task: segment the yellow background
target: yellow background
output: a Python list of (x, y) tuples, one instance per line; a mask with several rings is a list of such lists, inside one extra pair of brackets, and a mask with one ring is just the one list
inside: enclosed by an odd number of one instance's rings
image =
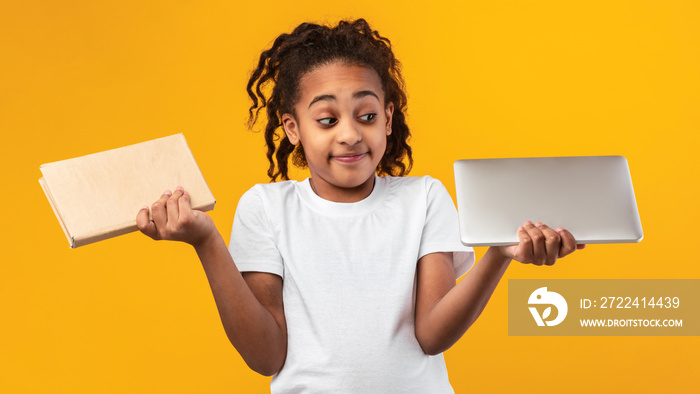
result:
[[(186, 245), (153, 242), (135, 233), (71, 251), (38, 182), (40, 164), (184, 132), (218, 202), (212, 216), (227, 239), (237, 200), (254, 183), (267, 181), (262, 135), (246, 131), (244, 124), (249, 104), (244, 86), (260, 52), (278, 35), (306, 20), (320, 21), (363, 16), (394, 44), (395, 52), (404, 65), (416, 163), (413, 175), (429, 174), (443, 181), (453, 193), (452, 161), (463, 158), (623, 154), (629, 161), (645, 234), (641, 244), (591, 246), (550, 268), (513, 265), (505, 278), (698, 278), (698, 170), (700, 163), (700, 7), (696, 1), (350, 1), (341, 3), (300, 1), (270, 2), (120, 1), (33, 1), (5, 0), (0, 3), (0, 158), (2, 165), (0, 259), (0, 392), (262, 392), (268, 390), (268, 379), (249, 371), (225, 337), (205, 277), (193, 251)], [(690, 391), (697, 388), (700, 346), (699, 337), (507, 337), (507, 286), (502, 282), (481, 318), (459, 343), (446, 353), (451, 380), (457, 392), (535, 392)]]

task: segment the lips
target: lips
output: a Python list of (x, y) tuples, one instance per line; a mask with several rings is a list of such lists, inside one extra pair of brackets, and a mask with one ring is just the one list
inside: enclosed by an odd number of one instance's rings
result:
[(354, 163), (359, 161), (366, 157), (368, 153), (364, 152), (365, 153), (358, 153), (339, 155), (331, 155), (331, 159), (344, 163)]

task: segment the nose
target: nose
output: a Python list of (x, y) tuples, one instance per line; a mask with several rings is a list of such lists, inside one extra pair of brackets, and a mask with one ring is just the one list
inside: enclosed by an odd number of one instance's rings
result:
[(353, 145), (358, 143), (362, 141), (362, 132), (359, 126), (354, 124), (351, 122), (341, 122), (336, 129), (337, 133), (336, 136), (336, 141), (341, 144)]

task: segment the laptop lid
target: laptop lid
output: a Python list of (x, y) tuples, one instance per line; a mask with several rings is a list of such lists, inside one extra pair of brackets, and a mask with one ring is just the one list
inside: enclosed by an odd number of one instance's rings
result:
[(583, 156), (579, 157), (551, 157), (459, 160), (454, 163), (456, 192), (462, 242), (469, 246), (490, 246), (518, 243), (517, 230), (526, 220), (545, 223), (552, 228), (563, 227), (570, 231), (578, 243), (628, 243), (641, 241), (643, 234), (627, 161), (623, 156)]

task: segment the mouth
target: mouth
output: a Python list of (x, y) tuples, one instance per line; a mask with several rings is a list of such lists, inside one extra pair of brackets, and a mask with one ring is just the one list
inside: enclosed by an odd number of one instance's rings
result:
[(355, 153), (340, 155), (330, 155), (331, 159), (344, 163), (353, 163), (357, 162), (361, 160), (368, 155), (368, 152), (364, 152), (362, 153)]

